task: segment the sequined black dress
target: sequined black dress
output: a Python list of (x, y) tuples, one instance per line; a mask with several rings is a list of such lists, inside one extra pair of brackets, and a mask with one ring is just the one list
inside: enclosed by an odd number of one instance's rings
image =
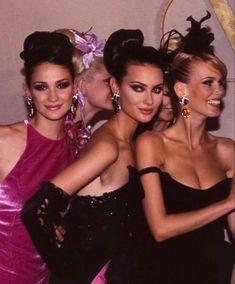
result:
[[(61, 212), (67, 209), (69, 200), (69, 196), (59, 189), (55, 189), (51, 183), (44, 183), (36, 195), (29, 200), (24, 207), (22, 213), (22, 219), (29, 232), (34, 243), (39, 252), (51, 270), (52, 274), (51, 283), (88, 284), (108, 261), (114, 258), (114, 262), (110, 264), (110, 269), (107, 274), (108, 283), (130, 283), (132, 266), (136, 259), (135, 256), (136, 244), (135, 237), (138, 236), (141, 230), (138, 225), (141, 217), (141, 192), (138, 183), (137, 174), (135, 168), (129, 167), (130, 178), (128, 183), (122, 187), (110, 193), (106, 193), (100, 197), (84, 196), (74, 196), (71, 201), (70, 206), (65, 216), (61, 218)], [(66, 232), (65, 239), (59, 248), (55, 236), (54, 224), (59, 224), (62, 223), (66, 225)], [(128, 263), (127, 268), (123, 266)]]
[[(151, 284), (230, 284), (231, 274), (235, 258), (235, 252), (233, 246), (225, 240), (224, 233), (226, 226), (226, 216), (222, 217), (201, 228), (174, 238), (158, 243), (149, 237), (149, 239), (145, 246), (144, 254), (142, 260), (142, 264), (145, 268), (146, 283)], [(221, 200), (222, 200), (229, 194), (231, 179), (226, 179), (205, 190), (200, 190), (189, 187), (175, 180), (167, 172), (162, 172), (157, 168), (153, 168), (149, 171), (159, 172), (161, 180), (164, 199), (166, 209), (168, 214), (187, 212), (199, 209)]]

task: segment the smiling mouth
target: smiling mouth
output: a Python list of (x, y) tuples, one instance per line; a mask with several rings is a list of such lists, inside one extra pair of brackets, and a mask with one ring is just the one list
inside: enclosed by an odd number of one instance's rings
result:
[(208, 104), (212, 105), (213, 106), (220, 106), (221, 102), (222, 101), (218, 99), (214, 99), (212, 100), (208, 100)]
[(51, 111), (55, 111), (61, 108), (62, 105), (57, 105), (55, 106), (46, 106), (47, 109)]

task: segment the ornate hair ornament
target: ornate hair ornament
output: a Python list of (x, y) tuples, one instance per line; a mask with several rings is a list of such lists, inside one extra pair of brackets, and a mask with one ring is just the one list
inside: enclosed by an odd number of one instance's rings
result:
[[(161, 52), (165, 59), (166, 69), (169, 68), (169, 64), (171, 64), (175, 56), (179, 52), (183, 52), (189, 54), (195, 54), (195, 55), (203, 53), (207, 53), (214, 54), (214, 48), (211, 44), (214, 39), (214, 34), (211, 32), (209, 27), (201, 27), (202, 23), (207, 19), (211, 18), (211, 14), (207, 10), (207, 15), (203, 17), (200, 21), (196, 21), (191, 15), (186, 20), (191, 22), (191, 27), (187, 29), (188, 33), (184, 36), (180, 33), (177, 30), (173, 29), (163, 35), (160, 43), (160, 47), (159, 51)], [(179, 38), (179, 43), (175, 48), (171, 49), (172, 40)]]
[(199, 22), (197, 21), (191, 16), (189, 16), (186, 20), (191, 22), (191, 26), (188, 30), (187, 29), (188, 33), (184, 38), (183, 36), (183, 43), (181, 48), (181, 51), (186, 53), (193, 54), (207, 53), (214, 54), (214, 47), (210, 44), (213, 42), (214, 38), (214, 34), (211, 32), (209, 27), (205, 27), (201, 28), (201, 24), (206, 20), (212, 17), (208, 10), (207, 15), (200, 20)]
[(81, 36), (73, 30), (69, 30), (73, 33), (75, 41), (75, 47), (81, 51), (83, 54), (84, 52), (83, 59), (83, 63), (85, 67), (85, 69), (89, 69), (90, 65), (94, 60), (94, 56), (99, 57), (103, 57), (103, 51), (105, 44), (105, 40), (99, 39), (98, 38), (94, 33), (90, 32), (91, 28), (90, 30), (86, 32), (81, 34)]
[(172, 29), (164, 34), (161, 39), (160, 44), (159, 52), (160, 52), (163, 59), (164, 65), (164, 72), (166, 76), (168, 74), (170, 65), (172, 62), (179, 49), (179, 47), (175, 48), (175, 49), (170, 47), (172, 41), (177, 39), (177, 37), (181, 41), (183, 40), (184, 36), (177, 31), (178, 30)]

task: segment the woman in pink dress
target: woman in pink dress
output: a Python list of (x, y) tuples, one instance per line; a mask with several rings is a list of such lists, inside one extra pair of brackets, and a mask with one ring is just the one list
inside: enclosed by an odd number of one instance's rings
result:
[(48, 283), (49, 273), (45, 264), (37, 252), (20, 218), (20, 212), (25, 201), (34, 194), (42, 180), (49, 180), (71, 163), (74, 159), (68, 144), (64, 129), (65, 117), (70, 111), (75, 109), (72, 105), (74, 90), (74, 81), (75, 73), (72, 61), (73, 47), (66, 36), (53, 32), (35, 32), (27, 37), (24, 43), (24, 49), (20, 55), (24, 62), (24, 68), (25, 82), (24, 87), (26, 103), (28, 107), (29, 120), (8, 125), (0, 126), (0, 280), (1, 284), (37, 284)]

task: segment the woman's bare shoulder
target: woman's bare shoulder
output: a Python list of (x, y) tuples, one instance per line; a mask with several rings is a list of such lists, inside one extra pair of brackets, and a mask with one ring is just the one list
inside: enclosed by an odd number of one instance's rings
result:
[(137, 147), (142, 145), (142, 147), (150, 147), (152, 145), (154, 147), (163, 146), (164, 141), (164, 137), (163, 137), (162, 133), (150, 130), (151, 131), (146, 131), (138, 136), (136, 140), (136, 143)]
[(86, 152), (92, 153), (96, 155), (99, 155), (99, 153), (105, 154), (106, 156), (110, 156), (110, 159), (114, 159), (115, 160), (118, 156), (119, 150), (119, 146), (114, 132), (113, 132), (108, 128), (102, 126), (94, 132), (84, 151), (84, 153), (88, 153)]
[(17, 123), (6, 125), (0, 125), (0, 142), (3, 143), (9, 143), (14, 142), (14, 144), (16, 140), (25, 140), (26, 134), (26, 128), (24, 123), (22, 122), (17, 122)]
[(141, 168), (146, 167), (150, 164), (152, 165), (159, 166), (163, 164), (164, 162), (164, 138), (162, 134), (162, 133), (154, 131), (146, 131), (137, 138), (136, 145), (136, 155), (138, 163), (138, 164)]
[(214, 147), (216, 154), (219, 158), (222, 164), (226, 170), (228, 174), (228, 176), (232, 176), (234, 172), (235, 168), (235, 142), (233, 139), (225, 137), (220, 137), (212, 136), (212, 139), (214, 139), (215, 145), (217, 147)]
[(216, 143), (216, 147), (219, 151), (226, 152), (232, 152), (230, 151), (234, 152), (235, 141), (233, 139), (226, 137), (220, 137), (212, 135), (210, 135), (210, 138)]
[(117, 144), (115, 132), (109, 127), (108, 127), (105, 125), (103, 125), (93, 133), (92, 138), (91, 140), (97, 143), (97, 142), (101, 142), (110, 144), (115, 145)]
[(227, 159), (233, 160), (233, 164), (234, 163), (235, 151), (235, 141), (233, 139), (221, 137), (218, 140), (218, 150), (220, 154), (224, 156), (225, 159), (229, 158)]

